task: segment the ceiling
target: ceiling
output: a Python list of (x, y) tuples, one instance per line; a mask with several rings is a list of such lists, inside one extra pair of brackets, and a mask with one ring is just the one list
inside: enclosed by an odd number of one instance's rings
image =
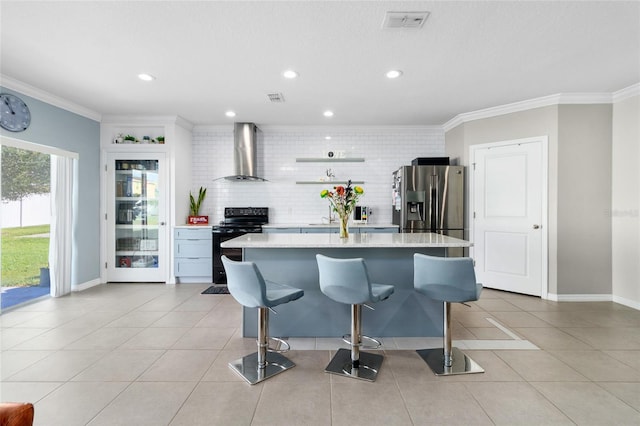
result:
[[(440, 125), (462, 113), (560, 93), (611, 93), (640, 82), (640, 2), (534, 1), (413, 1), (197, 1), (116, 2), (112, 1), (32, 2), (0, 1), (1, 44), (0, 74), (77, 104), (99, 114), (178, 115), (194, 124), (221, 125), (243, 120), (268, 125)], [(382, 29), (386, 11), (430, 11), (430, 15), (421, 29)], [(391, 69), (402, 69), (403, 77), (390, 81), (384, 74)], [(270, 103), (267, 93), (283, 93), (285, 103)], [(287, 81), (281, 74), (286, 69), (295, 69), (300, 77)], [(153, 74), (157, 80), (144, 83), (136, 77), (141, 72)], [(328, 108), (336, 113), (329, 119), (321, 114)], [(227, 109), (238, 112), (235, 118), (225, 117)]]

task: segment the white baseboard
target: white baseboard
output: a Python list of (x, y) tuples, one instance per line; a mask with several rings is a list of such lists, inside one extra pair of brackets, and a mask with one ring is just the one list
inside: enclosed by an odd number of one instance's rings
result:
[(635, 300), (628, 299), (610, 294), (561, 294), (561, 295), (549, 293), (548, 296), (548, 300), (560, 302), (614, 302), (640, 311), (640, 302)]
[(101, 284), (101, 280), (98, 278), (95, 279), (75, 286), (72, 289), (73, 292), (82, 291)]
[(598, 302), (613, 301), (612, 294), (558, 294), (548, 293), (548, 300), (560, 302)]
[(630, 307), (637, 310), (640, 310), (640, 302), (635, 300), (628, 299), (613, 295), (613, 301), (616, 303)]

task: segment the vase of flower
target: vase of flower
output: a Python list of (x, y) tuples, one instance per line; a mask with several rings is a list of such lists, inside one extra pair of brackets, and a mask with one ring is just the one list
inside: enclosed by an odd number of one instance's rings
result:
[(346, 186), (337, 186), (333, 187), (333, 191), (325, 189), (326, 190), (321, 191), (321, 197), (329, 200), (332, 210), (337, 213), (339, 219), (340, 231), (340, 238), (348, 238), (348, 225), (349, 217), (355, 206), (357, 201), (364, 193), (363, 188), (359, 186), (351, 187), (351, 180), (349, 180)]
[(348, 223), (349, 216), (347, 215), (343, 215), (345, 216), (340, 216), (339, 221), (340, 228), (339, 231), (340, 238), (348, 238), (349, 234)]

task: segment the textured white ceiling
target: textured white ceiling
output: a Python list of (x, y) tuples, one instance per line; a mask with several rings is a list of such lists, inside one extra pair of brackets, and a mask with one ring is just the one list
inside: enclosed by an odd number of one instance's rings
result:
[[(103, 114), (126, 114), (179, 115), (195, 124), (226, 124), (238, 120), (270, 125), (439, 125), (461, 113), (558, 93), (613, 92), (640, 82), (640, 2), (534, 1), (424, 1), (216, 1), (34, 2), (0, 1), (1, 44), (0, 73)], [(430, 11), (429, 18), (421, 30), (381, 29), (385, 11)], [(383, 76), (391, 68), (403, 69), (404, 77), (391, 81)], [(294, 68), (301, 76), (291, 82), (280, 75), (286, 68)], [(274, 104), (266, 97), (269, 92), (282, 92), (286, 103)], [(145, 71), (158, 77), (153, 83), (142, 83), (136, 76)], [(239, 113), (233, 120), (223, 116), (227, 108)], [(321, 115), (326, 108), (336, 112), (330, 120)]]

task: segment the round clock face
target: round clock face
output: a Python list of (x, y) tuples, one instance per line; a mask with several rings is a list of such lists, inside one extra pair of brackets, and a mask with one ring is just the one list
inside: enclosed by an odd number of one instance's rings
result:
[(19, 97), (6, 93), (2, 93), (0, 96), (0, 126), (8, 131), (17, 132), (26, 130), (30, 124), (31, 118), (30, 112), (28, 106)]

